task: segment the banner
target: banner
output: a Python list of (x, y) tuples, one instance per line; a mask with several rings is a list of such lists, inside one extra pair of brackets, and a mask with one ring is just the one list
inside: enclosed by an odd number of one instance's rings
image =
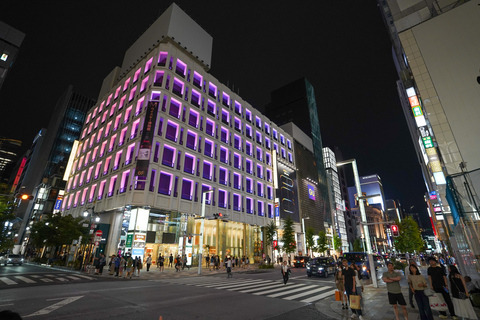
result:
[(158, 109), (158, 102), (154, 101), (150, 101), (148, 104), (145, 118), (140, 146), (138, 156), (136, 167), (136, 176), (146, 178), (147, 177), (150, 158), (152, 146), (152, 142), (154, 138), (154, 133), (156, 120)]

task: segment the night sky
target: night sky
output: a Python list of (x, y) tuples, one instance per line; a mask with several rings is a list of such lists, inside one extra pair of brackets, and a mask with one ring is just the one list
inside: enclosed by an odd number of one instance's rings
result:
[[(415, 206), (414, 211), (426, 215), (423, 195), (426, 191), (419, 165), (398, 97), (395, 83), (398, 78), (393, 64), (390, 41), (379, 10), (374, 0), (320, 1), (175, 1), (214, 38), (211, 74), (223, 83), (238, 90), (241, 97), (261, 111), (270, 100), (270, 92), (304, 75), (315, 88), (323, 146), (339, 146), (346, 159), (356, 158), (360, 175), (380, 174), (387, 199), (399, 199), (405, 209)], [(0, 136), (22, 140), (25, 150), (29, 147), (35, 135), (42, 127), (46, 127), (57, 100), (70, 83), (76, 92), (96, 99), (105, 76), (116, 66), (121, 66), (124, 53), (161, 13), (170, 5), (172, 1), (53, 1), (49, 2), (5, 0), (1, 3), (0, 20), (27, 34), (14, 66), (0, 91)]]

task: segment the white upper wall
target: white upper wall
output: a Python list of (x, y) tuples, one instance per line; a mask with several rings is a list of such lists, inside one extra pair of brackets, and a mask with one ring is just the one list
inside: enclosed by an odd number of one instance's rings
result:
[(192, 52), (192, 55), (198, 57), (199, 61), (203, 61), (203, 64), (211, 69), (211, 59), (213, 43), (213, 37), (200, 27), (200, 25), (196, 22), (174, 3), (135, 41), (135, 43), (126, 51), (122, 65), (122, 73), (133, 67), (154, 48), (156, 47), (163, 37), (169, 37), (173, 39), (189, 52)]
[(296, 140), (311, 152), (314, 153), (313, 148), (313, 143), (311, 138), (306, 134), (297, 126), (292, 122), (289, 122), (279, 127), (282, 129), (287, 133), (292, 136), (292, 138)]

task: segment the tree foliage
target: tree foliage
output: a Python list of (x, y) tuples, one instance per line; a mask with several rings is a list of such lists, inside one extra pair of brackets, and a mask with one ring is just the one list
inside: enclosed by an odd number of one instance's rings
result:
[(82, 235), (82, 242), (87, 243), (89, 239), (89, 227), (82, 227), (85, 222), (84, 217), (77, 217), (75, 218), (71, 215), (64, 216), (51, 214), (45, 219), (36, 222), (31, 229), (30, 242), (37, 247), (48, 246), (53, 246), (70, 245), (74, 239), (78, 239)]
[(353, 251), (356, 252), (363, 252), (364, 250), (364, 248), (363, 248), (361, 239), (358, 238), (354, 240), (353, 245)]
[(399, 230), (399, 236), (395, 238), (395, 248), (401, 252), (405, 252), (412, 253), (415, 251), (420, 251), (423, 249), (424, 245), (418, 225), (414, 219), (410, 216), (407, 216), (401, 223), (397, 223)]
[(326, 235), (325, 231), (320, 231), (318, 235), (319, 237), (317, 241), (317, 251), (320, 253), (324, 253), (328, 248), (328, 239)]
[(278, 229), (278, 228), (274, 221), (271, 221), (265, 228), (265, 246), (267, 246), (271, 245), (272, 247), (272, 253), (274, 250), (273, 244), (274, 238), (274, 237)]
[(338, 234), (335, 233), (333, 237), (334, 247), (335, 250), (337, 251), (341, 250), (342, 246), (342, 241), (338, 235)]
[[(0, 252), (6, 251), (12, 248), (14, 243), (14, 237), (13, 233), (7, 225), (15, 218), (13, 210), (12, 198), (5, 196), (0, 196)], [(4, 189), (4, 188), (0, 186), (0, 189)]]
[(295, 252), (296, 246), (294, 227), (294, 221), (289, 217), (288, 217), (284, 219), (283, 234), (283, 239), (282, 239), (284, 243), (283, 246), (283, 250), (288, 254)]
[(314, 238), (315, 232), (314, 228), (310, 227), (306, 229), (305, 237), (307, 252), (308, 254), (308, 249), (312, 250), (310, 251), (315, 251), (315, 243)]

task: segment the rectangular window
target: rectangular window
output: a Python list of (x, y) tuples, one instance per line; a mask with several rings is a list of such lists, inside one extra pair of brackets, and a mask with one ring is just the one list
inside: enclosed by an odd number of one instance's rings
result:
[(102, 199), (104, 194), (106, 182), (108, 180), (102, 180), (104, 181), (100, 182), (100, 186), (98, 191), (98, 195), (97, 199), (100, 200)]
[(209, 87), (208, 92), (211, 97), (216, 98), (217, 96), (217, 88), (213, 83), (209, 82)]
[(103, 108), (105, 104), (105, 101), (101, 101), (103, 102), (101, 103), (99, 108), (98, 113), (99, 115), (103, 110)]
[(292, 144), (290, 140), (288, 138), (287, 141), (287, 145), (288, 149), (292, 150), (290, 149), (292, 149)]
[(114, 114), (116, 110), (117, 103), (114, 103), (110, 109), (109, 116), (110, 117), (112, 117)]
[(263, 178), (263, 166), (259, 164), (257, 164), (257, 177), (259, 178)]
[(253, 149), (252, 144), (248, 141), (246, 141), (245, 144), (245, 153), (248, 155), (252, 156), (253, 154)]
[(268, 125), (265, 121), (264, 125), (264, 129), (266, 134), (269, 135), (270, 135), (270, 128), (269, 123)]
[(104, 141), (101, 146), (100, 153), (100, 155), (98, 156), (102, 157), (103, 157), (103, 156), (105, 153), (107, 142), (108, 141)]
[(195, 71), (194, 70), (193, 84), (200, 89), (202, 88), (203, 76)]
[(222, 97), (222, 101), (223, 105), (227, 106), (228, 108), (230, 105), (230, 97), (227, 93), (223, 92)]
[(166, 66), (167, 59), (168, 55), (168, 52), (160, 52), (159, 55), (158, 62), (158, 66)]
[(233, 197), (233, 210), (236, 211), (241, 211), (242, 209), (242, 205), (241, 196), (239, 194), (235, 194), (234, 192)]
[(110, 178), (110, 180), (108, 192), (108, 197), (110, 197), (114, 195), (115, 188), (117, 179), (117, 176), (114, 176)]
[(222, 122), (228, 125), (229, 125), (230, 121), (229, 114), (229, 112), (224, 109), (222, 109)]
[(275, 129), (272, 130), (273, 134), (273, 138), (276, 140), (278, 140), (278, 137), (277, 130)]
[(119, 127), (122, 116), (122, 114), (119, 114), (115, 119), (114, 125), (114, 129), (112, 130), (116, 131), (118, 128)]
[(113, 135), (110, 139), (109, 147), (108, 152), (111, 152), (113, 149), (114, 148), (117, 135), (116, 133), (115, 135)]
[(93, 202), (95, 198), (95, 193), (97, 186), (97, 184), (93, 184), (91, 187), (88, 200), (89, 203)]
[(198, 129), (200, 116), (199, 117), (199, 113), (194, 110), (190, 109), (189, 112), (189, 125), (194, 127)]
[[(206, 199), (205, 203), (207, 204), (211, 204), (212, 198), (213, 193), (207, 193), (206, 195)], [(208, 185), (204, 184), (202, 184), (202, 189), (201, 187), (202, 194), (206, 191), (212, 190), (212, 187)]]
[(130, 135), (130, 139), (135, 139), (138, 134), (139, 130), (140, 119), (137, 119), (137, 120), (133, 122), (131, 129)]
[(270, 169), (266, 169), (266, 180), (269, 182), (273, 182), (272, 177), (272, 171)]
[(91, 118), (92, 114), (90, 113), (89, 113), (86, 118), (85, 124), (88, 124)]
[(265, 146), (269, 151), (271, 148), (271, 142), (269, 138), (265, 137)]
[(277, 143), (273, 143), (273, 147), (277, 154), (278, 156), (279, 151), (278, 144)]
[(235, 102), (235, 112), (240, 115), (242, 114), (242, 107), (240, 103), (236, 101)]
[(128, 127), (124, 127), (126, 128), (123, 128), (120, 134), (119, 145), (120, 146), (122, 146), (125, 142), (126, 137), (128, 129)]
[(227, 144), (229, 143), (229, 130), (227, 128), (223, 127), (221, 127), (221, 141)]
[(177, 95), (181, 97), (183, 97), (184, 91), (185, 86), (183, 82), (176, 78), (174, 78), (173, 87), (173, 88), (172, 92)]
[(94, 179), (97, 179), (99, 176), (102, 165), (102, 161), (101, 161), (97, 163), (95, 170), (95, 174)]
[(164, 71), (160, 71), (158, 70), (155, 72), (154, 85), (155, 86), (161, 87), (163, 83), (164, 75)]
[(240, 174), (236, 173), (234, 173), (233, 176), (233, 186), (236, 190), (237, 189), (241, 190), (242, 186), (242, 179)]
[(213, 158), (213, 141), (211, 141), (207, 139), (205, 139), (204, 150), (204, 154), (209, 157)]
[(288, 152), (288, 159), (290, 163), (293, 163), (293, 157), (291, 152)]
[(136, 107), (135, 116), (139, 115), (142, 111), (144, 104), (145, 96), (143, 97), (137, 101)]
[(225, 185), (227, 185), (228, 181), (228, 172), (226, 168), (220, 167), (219, 170), (219, 183)]
[(245, 116), (247, 121), (252, 122), (252, 114), (250, 110), (249, 109), (245, 109)]
[(218, 194), (218, 206), (224, 208), (228, 207), (227, 206), (227, 192), (223, 190), (219, 189)]
[(124, 96), (120, 99), (119, 108), (117, 109), (121, 110), (124, 106), (126, 98), (126, 96)]
[(264, 203), (261, 201), (257, 201), (257, 212), (258, 216), (264, 216)]
[(201, 106), (200, 105), (200, 97), (201, 97), (200, 93), (192, 89), (191, 102), (191, 103), (197, 107)]
[(247, 178), (245, 179), (246, 183), (245, 182), (246, 186), (246, 190), (244, 190), (248, 193), (253, 193), (253, 180), (251, 178)]
[(228, 149), (224, 148), (225, 147), (220, 147), (220, 161), (224, 163), (228, 164)]
[(125, 165), (132, 163), (132, 161), (134, 153), (135, 147), (135, 142), (127, 147), (126, 159), (125, 160)]
[(189, 174), (194, 174), (195, 172), (195, 165), (196, 157), (190, 154), (186, 153), (185, 152), (184, 167), (184, 172), (191, 173)]
[(260, 144), (262, 144), (262, 134), (258, 131), (256, 131), (256, 142)]
[(286, 152), (285, 148), (282, 147), (281, 150), (281, 155), (284, 160), (286, 157)]
[(135, 97), (137, 87), (136, 86), (132, 88), (129, 95), (129, 102), (132, 101)]
[(151, 172), (150, 180), (149, 189), (150, 192), (154, 192), (155, 188), (156, 171), (155, 169), (152, 169)]
[(267, 204), (267, 210), (268, 218), (273, 218), (273, 205), (271, 204)]
[(263, 183), (259, 182), (257, 182), (257, 196), (262, 197), (264, 196), (264, 192)]
[(206, 121), (206, 126), (205, 130), (206, 134), (207, 134), (213, 137), (214, 135), (214, 131), (215, 125), (214, 121), (211, 120), (207, 118)]
[(183, 178), (182, 181), (182, 185), (181, 198), (187, 200), (192, 200), (193, 190), (194, 183), (192, 180), (185, 178)]
[(104, 136), (107, 137), (110, 133), (110, 132), (112, 125), (112, 121), (110, 121), (106, 126), (105, 132)]
[(130, 170), (123, 171), (120, 185), (119, 193), (123, 193), (127, 191), (128, 184), (129, 180)]
[(236, 117), (234, 119), (234, 127), (236, 131), (241, 132), (242, 130), (242, 123), (240, 119)]
[(240, 136), (236, 134), (234, 136), (234, 148), (240, 151), (242, 151), (242, 140)]
[(257, 147), (256, 150), (256, 156), (258, 161), (263, 161), (263, 153), (262, 149)]
[(215, 117), (216, 115), (216, 104), (212, 101), (209, 99), (208, 98), (207, 107), (207, 113)]
[(236, 153), (234, 153), (234, 167), (238, 169), (242, 170), (242, 159), (240, 155)]
[(285, 145), (285, 139), (283, 134), (281, 134), (280, 137), (280, 141), (282, 145)]
[(153, 57), (151, 58), (147, 61), (144, 69), (144, 73), (148, 73), (146, 72), (150, 71), (152, 65), (153, 59)]
[(79, 199), (80, 193), (82, 192), (78, 191), (77, 190), (75, 197), (74, 203), (73, 206), (76, 207), (77, 207)]
[(78, 181), (79, 175), (77, 175), (79, 174), (75, 175), (73, 183), (72, 189), (76, 189)]
[(85, 177), (86, 171), (84, 171), (86, 170), (82, 171), (80, 175), (79, 186), (82, 186), (83, 184), (84, 179)]
[(87, 174), (86, 181), (88, 184), (91, 180), (91, 178), (93, 170), (94, 167), (92, 166), (90, 167), (89, 168)]
[(252, 130), (251, 126), (247, 125), (245, 127), (245, 135), (249, 138), (251, 139), (252, 137)]
[(246, 212), (252, 214), (253, 214), (254, 210), (253, 207), (253, 199), (251, 198), (246, 197)]
[(166, 132), (165, 134), (166, 138), (172, 141), (177, 142), (178, 137), (179, 125), (172, 121), (168, 120), (167, 123)]
[(173, 168), (174, 167), (175, 159), (175, 155), (176, 149), (173, 147), (169, 146), (165, 144), (164, 147), (163, 151), (162, 164)]
[(186, 73), (187, 65), (179, 59), (177, 59), (176, 67), (175, 72), (179, 75), (183, 77), (185, 77)]
[(110, 157), (108, 157), (105, 161), (105, 163), (103, 171), (103, 175), (109, 174), (108, 173), (109, 168), (110, 170), (110, 165), (112, 157), (111, 155)]
[(203, 163), (203, 178), (210, 180), (212, 180), (213, 168), (213, 166), (211, 162), (204, 160)]
[(261, 129), (262, 127), (262, 122), (260, 118), (261, 117), (255, 116), (256, 121), (255, 121), (257, 128)]
[(181, 103), (176, 100), (172, 98), (170, 102), (170, 107), (169, 114), (179, 119), (180, 118), (181, 104)]
[(267, 199), (272, 200), (273, 198), (273, 188), (271, 186), (267, 186)]
[(197, 150), (197, 135), (195, 132), (188, 130), (187, 132), (186, 147), (191, 149), (193, 150)]
[(253, 162), (251, 160), (247, 159), (246, 158), (245, 165), (246, 163), (245, 167), (245, 171), (250, 174), (253, 174)]
[(131, 106), (126, 110), (124, 118), (124, 124), (125, 124), (129, 121), (133, 106)]
[(159, 184), (158, 193), (160, 194), (171, 195), (172, 183), (173, 179), (173, 175), (169, 173), (161, 171), (160, 173)]
[(121, 161), (122, 155), (123, 150), (116, 152), (114, 163), (113, 170), (117, 170), (119, 167)]

